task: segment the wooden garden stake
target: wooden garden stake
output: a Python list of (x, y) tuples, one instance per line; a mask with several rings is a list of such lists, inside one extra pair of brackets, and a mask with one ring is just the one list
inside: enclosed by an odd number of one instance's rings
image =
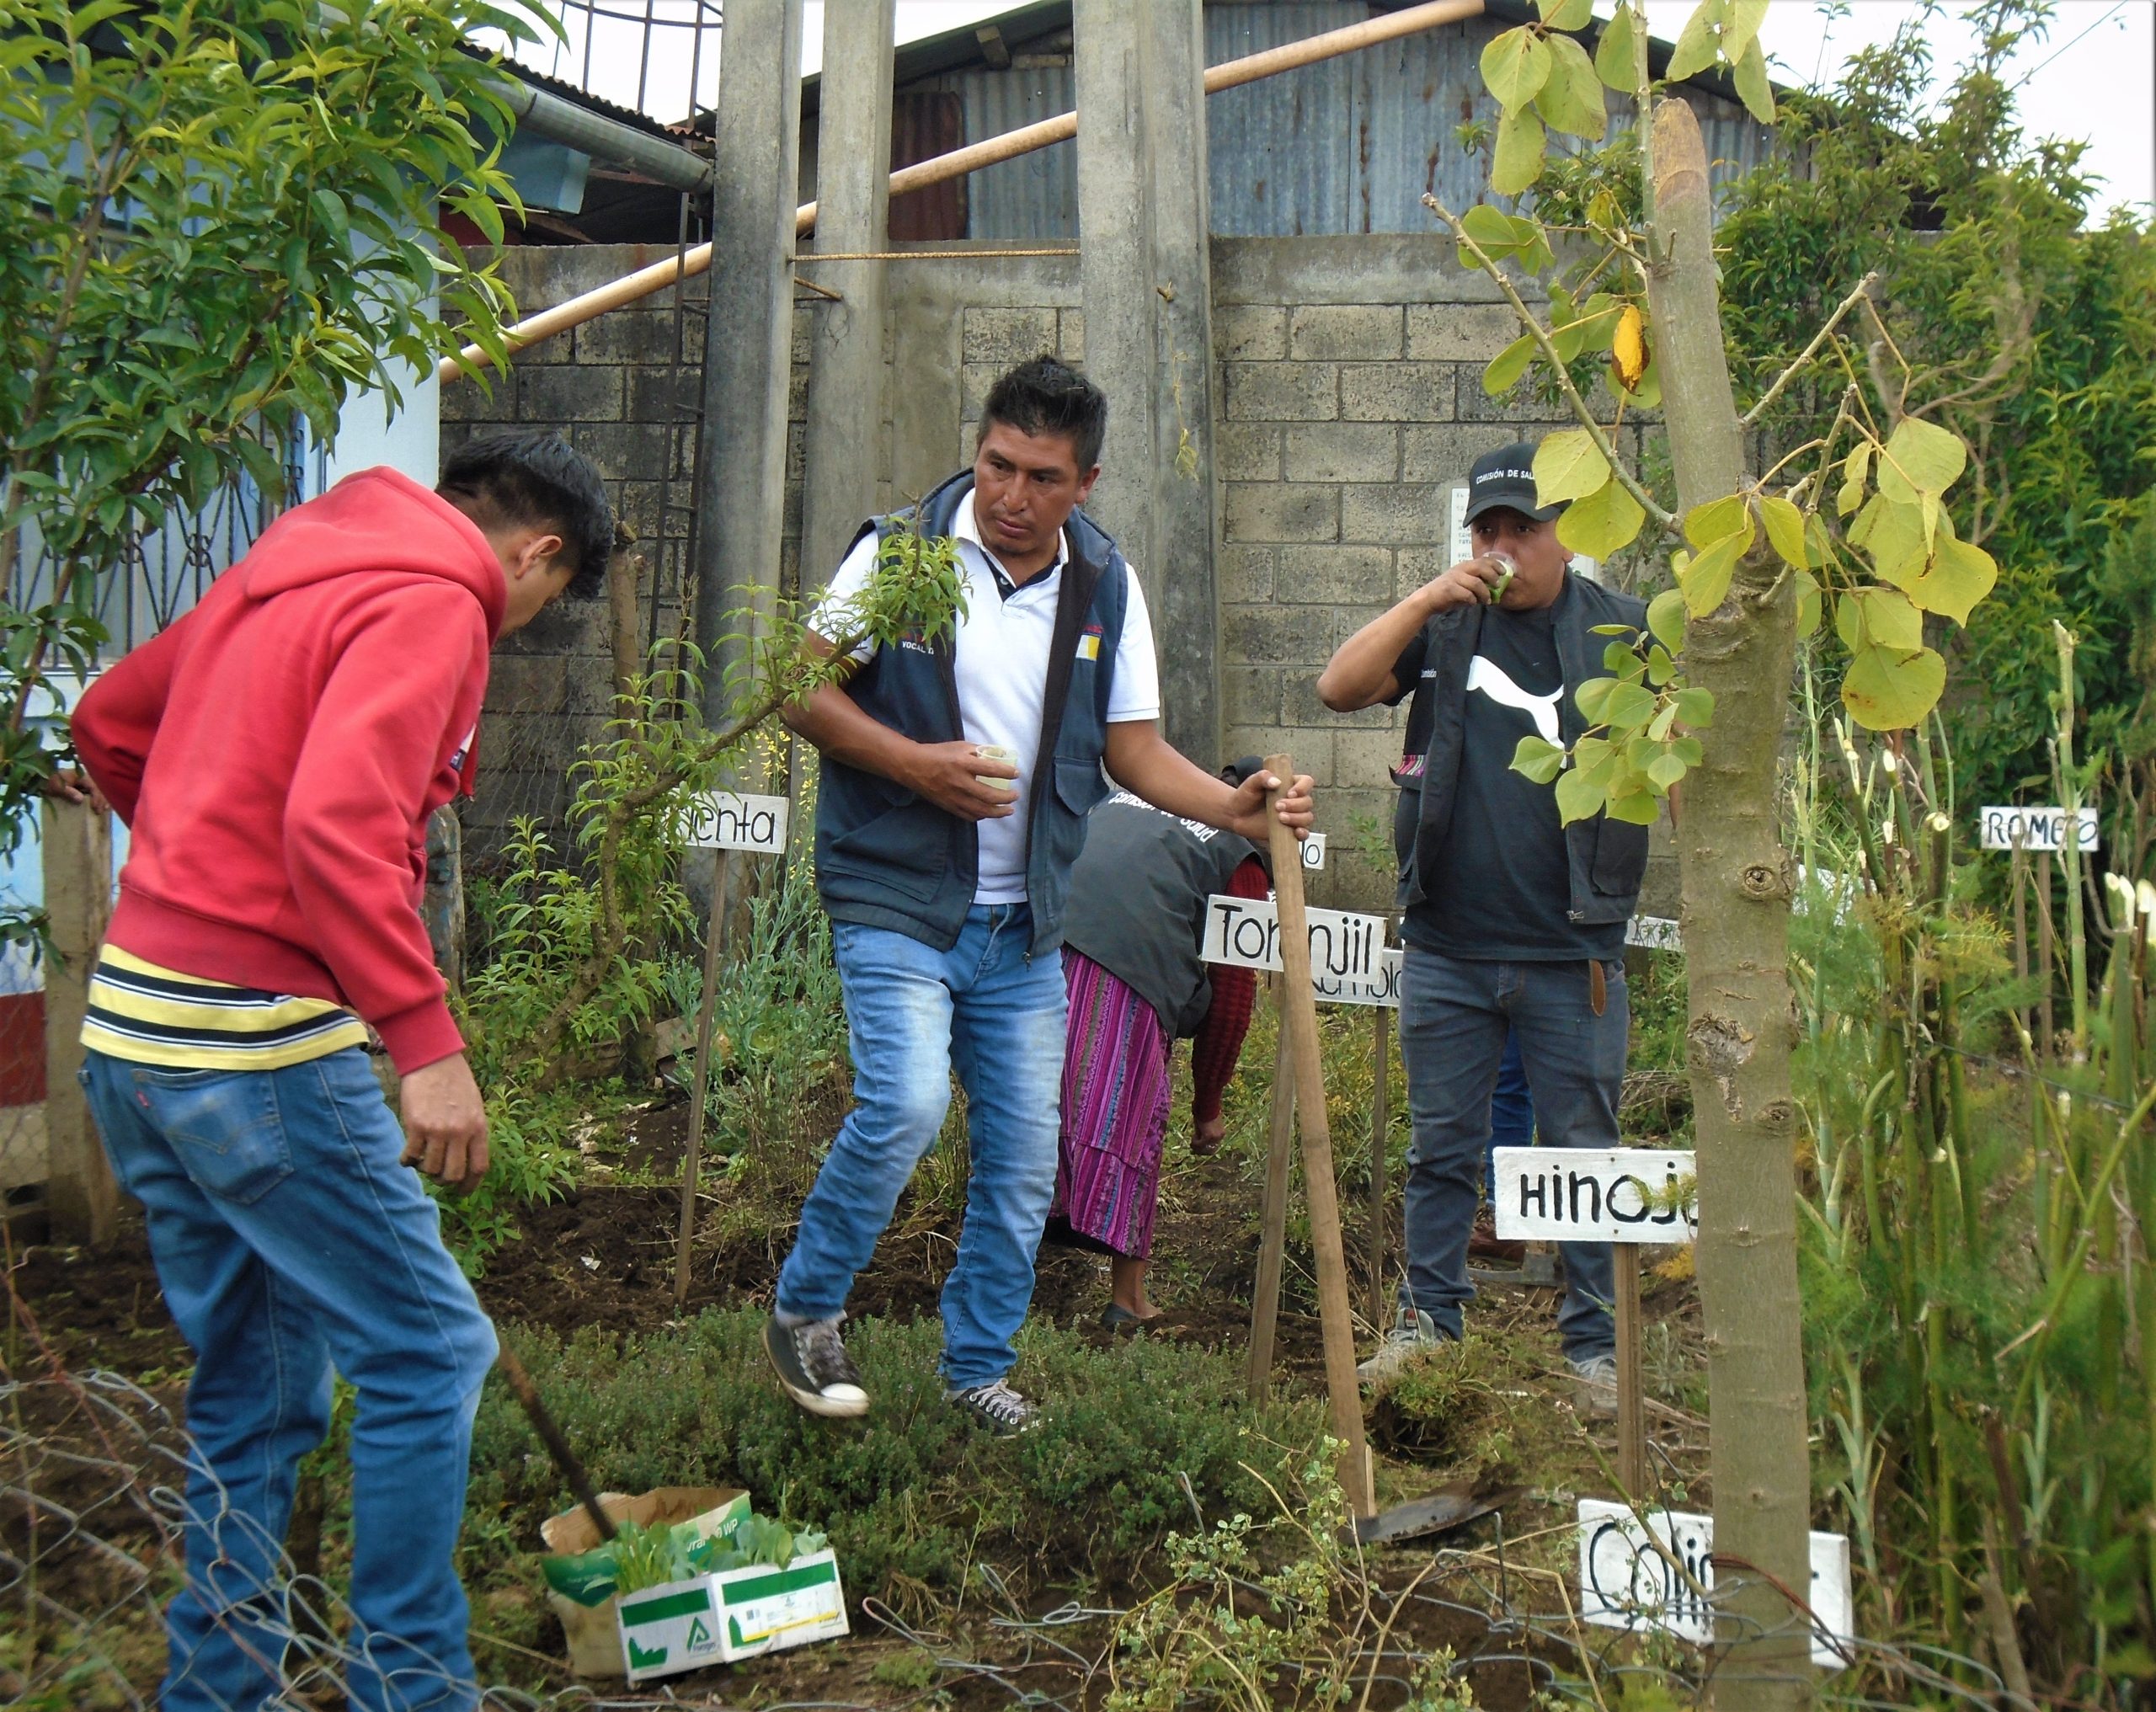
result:
[(1389, 1066), (1391, 1016), (1387, 1006), (1374, 1006), (1374, 1069), (1371, 1139), (1369, 1256), (1371, 1324), (1381, 1327), (1386, 1320), (1385, 1264), (1387, 1235), (1389, 1101)]
[(2055, 1030), (2052, 997), (2054, 961), (2053, 930), (2052, 911), (2052, 863), (2050, 851), (2039, 851), (2037, 861), (2037, 902), (2039, 931), (2038, 962), (2043, 976), (2039, 1007), (2041, 1030), (2037, 1055), (2040, 1062), (2048, 1061), (2052, 1053)]
[(1620, 1485), (1626, 1496), (1636, 1501), (1645, 1497), (1647, 1488), (1647, 1464), (1644, 1420), (1638, 1246), (1632, 1243), (1613, 1243), (1619, 1452), (1617, 1470)]
[[(2017, 840), (2011, 856), (2010, 879), (2014, 901), (2014, 969), (2017, 986), (2025, 984), (2029, 973), (2025, 907), (2028, 872), (2026, 851)], [(2025, 1033), (2030, 1026), (2029, 1010), (2025, 1000), (2017, 1008), (2020, 1023)]]
[(1268, 756), (1264, 765), (1280, 783), (1268, 794), (1269, 844), (1274, 875), (1283, 985), (1283, 1023), (1294, 1065), (1294, 1098), (1301, 1130), (1306, 1197), (1310, 1217), (1332, 1432), (1342, 1442), (1341, 1483), (1356, 1516), (1375, 1514), (1374, 1485), (1364, 1435), (1353, 1346), (1353, 1331), (1320, 1053), (1299, 851), (1294, 834), (1278, 819), (1277, 807), (1284, 786), (1294, 776), (1291, 756), (1283, 754)]
[(1252, 1401), (1263, 1401), (1269, 1390), (1283, 1266), (1284, 1240), (1295, 1126), (1293, 1056), (1289, 1049), (1283, 1015), (1277, 1047), (1272, 1091), (1267, 1163), (1262, 1205), (1261, 1250), (1255, 1287), (1247, 1368), (1247, 1388)]
[(713, 1032), (717, 979), (723, 941), (730, 852), (723, 847), (716, 851), (712, 906), (707, 929), (695, 1044), (695, 1064), (683, 1171), (675, 1293), (676, 1312), (685, 1306), (689, 1288), (696, 1193), (709, 1076), (709, 1055)]

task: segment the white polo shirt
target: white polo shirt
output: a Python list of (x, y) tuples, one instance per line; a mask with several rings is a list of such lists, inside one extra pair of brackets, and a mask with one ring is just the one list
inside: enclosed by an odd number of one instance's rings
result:
[[(1022, 902), (1026, 899), (1025, 853), (1033, 770), (1041, 736), (1043, 698), (1063, 567), (1068, 560), (1068, 537), (1059, 531), (1055, 559), (1049, 568), (1004, 597), (995, 577), (1001, 563), (982, 544), (969, 486), (958, 504), (953, 525), (965, 600), (954, 634), (954, 668), (963, 736), (969, 742), (1006, 747), (1018, 756), (1017, 799), (1012, 815), (979, 821), (979, 872), (974, 902), (985, 904)], [(1136, 574), (1128, 573), (1125, 617), (1113, 668), (1107, 720), (1112, 723), (1157, 719), (1160, 713), (1157, 667), (1148, 611)], [(878, 542), (872, 533), (848, 554), (808, 620), (808, 628), (826, 638), (848, 627), (835, 614), (857, 597), (875, 566)], [(856, 658), (867, 659), (875, 644), (864, 643)]]

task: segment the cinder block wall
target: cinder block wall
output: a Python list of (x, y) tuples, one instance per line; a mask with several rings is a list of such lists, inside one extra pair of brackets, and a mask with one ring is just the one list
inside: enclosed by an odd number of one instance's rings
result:
[[(1381, 909), (1392, 896), (1389, 854), (1373, 862), (1358, 849), (1374, 830), (1388, 845), (1392, 796), (1386, 768), (1398, 759), (1405, 708), (1336, 716), (1317, 701), (1315, 679), (1339, 641), (1448, 564), (1449, 490), (1481, 452), (1570, 424), (1524, 387), (1500, 400), (1483, 393), (1481, 369), (1515, 333), (1511, 312), (1489, 281), (1456, 267), (1451, 244), (1429, 236), (1215, 238), (1212, 249), (1223, 708), (1228, 754), (1287, 749), (1321, 787), (1320, 823), (1333, 854), (1311, 891), (1320, 903)], [(676, 371), (670, 297), (609, 315), (521, 355), (491, 401), (468, 382), (444, 389), (444, 451), (485, 424), (558, 426), (598, 462), (658, 578), (658, 621), (670, 630), (681, 609), (701, 326), (688, 316), (686, 360)], [(997, 373), (1045, 350), (1081, 363), (1085, 334), (1075, 257), (998, 258), (889, 264), (882, 504), (916, 496), (969, 461), (983, 397)], [(574, 749), (600, 734), (611, 672), (605, 605), (558, 608), (498, 656), (484, 727), (482, 794), (467, 821), (482, 847), (514, 813), (558, 817)], [(504, 268), (526, 312), (561, 301), (654, 259), (637, 248), (511, 250)], [(808, 321), (819, 301), (803, 294), (796, 312), (782, 586), (814, 590), (835, 567), (798, 567)], [(1674, 915), (1674, 877), (1659, 857), (1644, 910)]]

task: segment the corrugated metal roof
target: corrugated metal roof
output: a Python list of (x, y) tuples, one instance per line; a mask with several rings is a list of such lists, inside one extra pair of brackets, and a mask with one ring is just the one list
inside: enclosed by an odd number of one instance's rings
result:
[[(1222, 236), (1428, 232), (1433, 222), (1419, 200), (1428, 190), (1457, 208), (1489, 197), (1486, 157), (1465, 154), (1454, 139), (1456, 126), (1473, 118), (1494, 125), (1498, 110), (1480, 80), (1481, 49), (1508, 21), (1486, 16), (1403, 38), (1213, 95), (1207, 102), (1212, 227)], [(1075, 146), (1067, 143), (981, 171), (969, 182), (971, 237), (1065, 241), (1076, 236)], [(977, 65), (939, 74), (927, 86), (958, 90), (963, 100), (969, 143), (1072, 109), (1075, 78), (1070, 65), (1032, 64), (997, 71)], [(1209, 65), (1341, 27), (1373, 13), (1360, 0), (1257, 0), (1257, 3), (1208, 5), (1203, 16)], [(1696, 84), (1684, 92), (1700, 116), (1717, 183), (1758, 164), (1773, 138), (1735, 104)], [(1614, 120), (1628, 105), (1612, 100)]]

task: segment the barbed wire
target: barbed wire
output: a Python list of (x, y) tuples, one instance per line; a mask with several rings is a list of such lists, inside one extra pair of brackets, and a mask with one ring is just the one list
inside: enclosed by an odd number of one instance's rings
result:
[[(250, 1562), (263, 1566), (243, 1587), (220, 1584), (217, 1618), (299, 1705), (366, 1680), (375, 1669), (366, 1631), (344, 1598), (229, 1505), (170, 1408), (143, 1385), (110, 1372), (68, 1373), (51, 1356), (19, 1299), (14, 1308), (50, 1371), (42, 1378), (0, 1377), (0, 1608), (19, 1640), (0, 1653), (0, 1705), (110, 1704), (147, 1710), (157, 1692), (140, 1640), (163, 1635), (163, 1604), (180, 1583), (184, 1536), (229, 1542), (218, 1556), (220, 1574)], [(1713, 1600), (1724, 1651), (1662, 1646), (1641, 1657), (1632, 1630), (1585, 1622), (1561, 1573), (1521, 1562), (1498, 1515), (1493, 1544), (1372, 1558), (1343, 1549), (1334, 1597), (1338, 1626), (1319, 1656), (1282, 1658), (1274, 1668), (1294, 1683), (1352, 1681), (1408, 1697), (1438, 1668), (1456, 1682), (1496, 1667), (1525, 1669), (1534, 1689), (1605, 1712), (1628, 1679), (1649, 1680), (1694, 1705), (1760, 1673), (1748, 1673), (1728, 1643), (1829, 1644), (1869, 1682), (1989, 1712), (2008, 1691), (1988, 1663), (1944, 1648), (1832, 1637), (1799, 1595), (1744, 1564), (1719, 1556)], [(969, 1649), (868, 1596), (857, 1603), (863, 1627), (920, 1651), (933, 1682), (880, 1700), (804, 1699), (765, 1704), (765, 1712), (890, 1712), (974, 1680), (1038, 1712), (1085, 1712), (1116, 1670), (1129, 1609), (1073, 1601), (1030, 1614), (995, 1565), (976, 1561), (971, 1579), (988, 1601), (994, 1647)], [(555, 1689), (486, 1687), (479, 1704), (496, 1712), (640, 1712), (725, 1704), (682, 1687), (646, 1693), (579, 1681)], [(1481, 1639), (1457, 1656), (1421, 1645), (1405, 1632), (1418, 1612)], [(1728, 1608), (1736, 1595), (1764, 1586), (1780, 1594), (1788, 1619), (1773, 1626)], [(1868, 1689), (1837, 1690), (1828, 1677), (1817, 1698), (1862, 1712), (1908, 1704)], [(1208, 1576), (1261, 1608), (1278, 1596), (1247, 1576)], [(567, 1679), (566, 1664), (474, 1629), (474, 1644), (505, 1646)], [(408, 1695), (431, 1685), (403, 1661), (398, 1682)], [(185, 1496), (189, 1480), (211, 1496), (204, 1515)], [(1181, 1593), (1196, 1608), (1206, 1597), (1196, 1578)], [(460, 1679), (436, 1666), (444, 1688)]]

